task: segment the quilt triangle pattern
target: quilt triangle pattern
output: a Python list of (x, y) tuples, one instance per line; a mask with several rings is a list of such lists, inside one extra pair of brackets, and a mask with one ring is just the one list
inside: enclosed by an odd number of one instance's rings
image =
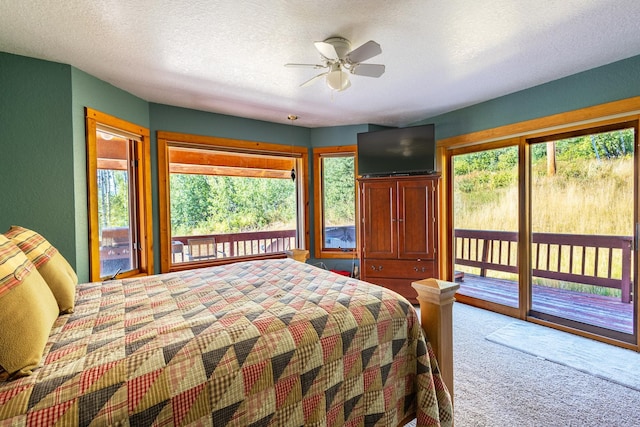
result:
[(138, 413), (133, 414), (130, 418), (132, 426), (148, 426), (152, 425), (162, 410), (164, 409), (168, 402), (164, 401), (166, 402), (161, 402), (145, 410)]
[(271, 366), (273, 378), (274, 382), (277, 382), (282, 374), (284, 372), (295, 353), (295, 350), (291, 350), (287, 352), (276, 356), (271, 358)]
[(79, 421), (80, 425), (88, 425), (95, 417), (102, 408), (103, 406), (111, 397), (120, 388), (121, 384), (114, 384), (109, 386), (100, 389), (100, 390), (84, 394), (79, 398), (78, 403), (79, 407), (82, 408), (79, 415), (80, 420)]

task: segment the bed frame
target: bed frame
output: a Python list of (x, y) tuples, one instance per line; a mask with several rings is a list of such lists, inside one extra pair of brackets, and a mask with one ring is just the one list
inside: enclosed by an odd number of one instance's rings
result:
[(412, 287), (417, 291), (420, 310), (421, 324), (436, 355), (442, 377), (450, 393), (452, 401), (454, 396), (453, 353), (452, 307), (459, 284), (431, 278), (418, 281), (412, 283)]

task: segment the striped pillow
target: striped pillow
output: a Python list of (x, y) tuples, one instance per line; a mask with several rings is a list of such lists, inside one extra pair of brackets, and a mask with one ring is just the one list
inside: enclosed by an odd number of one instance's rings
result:
[(0, 240), (0, 298), (22, 283), (25, 278), (35, 267), (16, 245), (6, 239)]
[(10, 240), (18, 246), (36, 267), (53, 293), (58, 304), (60, 313), (72, 313), (75, 303), (75, 288), (78, 282), (77, 276), (75, 272), (64, 257), (42, 236), (37, 232), (18, 226), (12, 226), (5, 234)]
[(4, 235), (13, 241), (37, 268), (41, 267), (45, 263), (49, 261), (58, 251), (44, 237), (37, 233), (19, 226), (13, 226)]
[(14, 377), (30, 375), (33, 369), (39, 365), (51, 329), (58, 315), (58, 308), (54, 296), (34, 265), (18, 247), (10, 240), (0, 234), (0, 308), (0, 326), (0, 366)]

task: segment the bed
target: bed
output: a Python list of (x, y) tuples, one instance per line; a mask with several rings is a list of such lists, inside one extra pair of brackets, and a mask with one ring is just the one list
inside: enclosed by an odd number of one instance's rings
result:
[(45, 346), (40, 366), (30, 375), (0, 383), (0, 425), (130, 425), (339, 426), (398, 426), (414, 418), (418, 426), (452, 425), (452, 404), (430, 344), (425, 339), (414, 308), (403, 298), (389, 290), (289, 259), (244, 262), (146, 277), (77, 285), (74, 312), (57, 317)]

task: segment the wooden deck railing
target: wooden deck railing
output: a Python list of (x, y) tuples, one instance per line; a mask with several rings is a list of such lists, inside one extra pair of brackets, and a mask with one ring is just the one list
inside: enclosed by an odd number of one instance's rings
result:
[[(631, 283), (632, 248), (633, 240), (631, 236), (583, 235), (566, 234), (532, 233), (532, 276), (537, 277), (616, 289), (620, 289), (622, 302), (628, 303), (632, 300)], [(486, 276), (487, 270), (518, 273), (518, 234), (515, 232), (455, 229), (455, 264), (479, 268), (481, 276)]]
[[(266, 231), (220, 234), (189, 236), (172, 236), (172, 259), (173, 263), (187, 262), (195, 260), (236, 257), (237, 256), (248, 256), (286, 251), (295, 247), (296, 229), (288, 230)], [(197, 259), (194, 258), (196, 245), (198, 245)]]

